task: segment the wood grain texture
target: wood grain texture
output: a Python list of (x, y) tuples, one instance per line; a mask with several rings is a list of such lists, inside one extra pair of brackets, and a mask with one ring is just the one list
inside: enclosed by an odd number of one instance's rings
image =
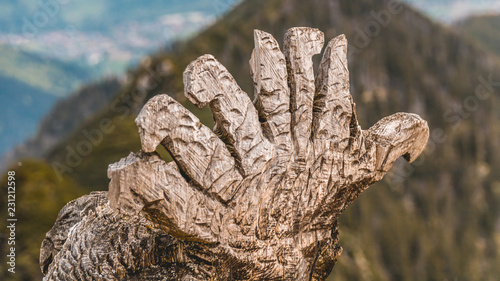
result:
[(208, 128), (201, 123), (198, 118), (173, 99), (167, 95), (158, 95), (150, 100), (141, 111), (136, 119), (136, 123), (139, 129), (142, 147), (145, 152), (154, 152), (160, 143), (168, 150), (176, 162), (189, 177), (196, 184), (203, 190), (223, 192), (219, 195), (222, 201), (228, 201), (234, 194), (234, 188), (242, 178), (236, 167), (234, 159), (227, 149), (225, 144)]
[(260, 170), (265, 163), (269, 160), (273, 152), (273, 147), (264, 136), (260, 124), (257, 111), (251, 102), (247, 94), (243, 92), (229, 72), (212, 55), (205, 55), (190, 63), (184, 72), (185, 96), (196, 105), (202, 107), (209, 103), (216, 123), (216, 128), (214, 129), (222, 139), (226, 141), (229, 150), (232, 152), (244, 175), (252, 174)]
[(324, 43), (324, 34), (319, 30), (307, 27), (296, 27), (288, 30), (285, 35), (284, 44), (284, 54), (286, 58), (288, 73), (288, 82), (291, 94), (290, 109), (292, 116), (292, 130), (293, 142), (296, 154), (296, 159), (301, 161), (299, 163), (306, 162), (306, 155), (308, 152), (309, 139), (311, 132), (313, 101), (315, 90), (315, 82), (312, 56), (320, 53)]
[(255, 47), (250, 60), (250, 67), (255, 89), (255, 99), (254, 103), (259, 113), (259, 116), (262, 121), (264, 129), (268, 129), (267, 133), (268, 138), (272, 140), (277, 150), (277, 156), (283, 157), (283, 163), (290, 157), (292, 145), (291, 140), (291, 134), (290, 91), (287, 84), (288, 76), (285, 57), (283, 53), (280, 51), (278, 43), (271, 34), (255, 29), (254, 34)]
[[(323, 44), (323, 33), (312, 28), (292, 28), (286, 33), (283, 53), (271, 34), (255, 30), (255, 46), (250, 62), (256, 97), (253, 104), (223, 66), (211, 55), (202, 56), (189, 65), (184, 74), (185, 94), (198, 107), (210, 105), (216, 121), (214, 132), (203, 125), (194, 115), (167, 95), (157, 95), (148, 102), (136, 118), (143, 150), (132, 154), (109, 166), (108, 176), (111, 180), (108, 192), (95, 193), (70, 202), (61, 212), (52, 230), (48, 232), (41, 249), (40, 264), (46, 280), (72, 280), (77, 279), (116, 280), (325, 280), (341, 253), (337, 220), (345, 208), (370, 185), (380, 180), (400, 155), (411, 162), (424, 150), (429, 134), (427, 123), (415, 114), (397, 113), (381, 120), (368, 130), (361, 130), (356, 118), (355, 105), (349, 91), (349, 72), (347, 66), (347, 40), (342, 34), (328, 42), (315, 79), (311, 57), (319, 52)], [(153, 151), (162, 144), (171, 154), (176, 162), (166, 163)]]

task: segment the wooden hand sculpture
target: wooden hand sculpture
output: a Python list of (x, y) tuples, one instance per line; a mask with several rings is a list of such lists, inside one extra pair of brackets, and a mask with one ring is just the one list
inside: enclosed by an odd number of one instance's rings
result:
[[(205, 55), (192, 62), (184, 73), (185, 94), (197, 107), (210, 106), (216, 123), (214, 131), (203, 125), (198, 118), (169, 96), (160, 94), (151, 99), (136, 118), (143, 150), (109, 166), (108, 175), (111, 180), (108, 193), (95, 193), (72, 202), (63, 209), (56, 224), (42, 244), (41, 265), (47, 280), (73, 279), (77, 275), (84, 279), (175, 280), (323, 280), (328, 276), (341, 252), (338, 242), (337, 219), (344, 209), (368, 186), (380, 180), (400, 155), (411, 162), (424, 150), (429, 134), (427, 123), (415, 114), (398, 113), (382, 119), (367, 131), (361, 130), (356, 119), (355, 106), (349, 92), (349, 74), (347, 66), (347, 41), (342, 34), (328, 43), (319, 67), (318, 76), (314, 78), (312, 56), (321, 52), (324, 42), (323, 33), (313, 28), (292, 28), (286, 33), (283, 54), (275, 39), (268, 33), (255, 30), (255, 47), (250, 62), (256, 97), (253, 103), (239, 87), (229, 72), (213, 56)], [(160, 143), (168, 150), (175, 161), (166, 164), (155, 152)]]

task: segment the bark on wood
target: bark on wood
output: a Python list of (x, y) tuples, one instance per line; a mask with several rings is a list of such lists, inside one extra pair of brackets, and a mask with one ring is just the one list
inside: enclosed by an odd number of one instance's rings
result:
[[(136, 120), (142, 144), (142, 150), (108, 166), (109, 192), (94, 193), (71, 202), (62, 210), (53, 228), (42, 243), (40, 262), (46, 280), (100, 279), (157, 280), (325, 280), (342, 251), (338, 243), (337, 219), (344, 209), (368, 186), (381, 179), (400, 155), (411, 162), (424, 150), (429, 134), (427, 123), (415, 114), (397, 113), (381, 120), (368, 130), (361, 130), (356, 118), (355, 106), (349, 92), (349, 74), (347, 66), (347, 42), (345, 36), (338, 36), (328, 43), (319, 67), (318, 76), (314, 79), (312, 56), (320, 52), (323, 44), (323, 33), (312, 28), (292, 28), (286, 33), (283, 53), (274, 37), (262, 31), (255, 30), (255, 47), (250, 62), (256, 98), (253, 104), (225, 68), (211, 55), (202, 56), (189, 65), (184, 74), (185, 94), (198, 107), (210, 105), (216, 124), (214, 131), (204, 126), (193, 114), (167, 95), (157, 95), (145, 105)], [(166, 163), (154, 152), (161, 143), (170, 153), (176, 162)]]

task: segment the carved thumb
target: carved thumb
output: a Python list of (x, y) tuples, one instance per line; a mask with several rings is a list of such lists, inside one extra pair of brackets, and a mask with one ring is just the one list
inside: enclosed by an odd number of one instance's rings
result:
[(367, 138), (373, 141), (376, 146), (376, 170), (387, 172), (391, 167), (395, 160), (401, 156), (411, 163), (422, 153), (426, 146), (429, 135), (429, 128), (427, 122), (417, 115), (409, 113), (397, 113), (380, 120), (367, 131)]

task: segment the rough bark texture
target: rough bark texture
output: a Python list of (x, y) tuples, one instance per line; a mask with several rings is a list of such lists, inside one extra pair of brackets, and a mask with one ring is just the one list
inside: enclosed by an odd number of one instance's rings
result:
[[(283, 54), (275, 39), (268, 33), (255, 30), (255, 47), (250, 62), (256, 97), (254, 104), (239, 87), (231, 75), (213, 56), (205, 55), (190, 64), (184, 73), (185, 95), (198, 107), (210, 105), (216, 124), (213, 131), (203, 125), (193, 114), (167, 95), (154, 96), (143, 108), (136, 120), (142, 143), (142, 151), (128, 156), (109, 166), (109, 192), (94, 193), (71, 202), (62, 210), (53, 228), (42, 243), (40, 262), (46, 280), (101, 279), (158, 280), (324, 280), (330, 273), (342, 250), (338, 243), (337, 219), (344, 209), (368, 186), (381, 179), (400, 155), (411, 162), (424, 150), (428, 137), (428, 124), (415, 114), (397, 113), (381, 120), (368, 130), (361, 130), (356, 119), (355, 106), (349, 92), (349, 73), (347, 67), (347, 41), (342, 34), (328, 43), (319, 67), (318, 76), (314, 79), (312, 56), (320, 52), (324, 42), (323, 33), (313, 28), (292, 28), (286, 34)], [(170, 153), (176, 162), (166, 163), (154, 152), (161, 143)]]

